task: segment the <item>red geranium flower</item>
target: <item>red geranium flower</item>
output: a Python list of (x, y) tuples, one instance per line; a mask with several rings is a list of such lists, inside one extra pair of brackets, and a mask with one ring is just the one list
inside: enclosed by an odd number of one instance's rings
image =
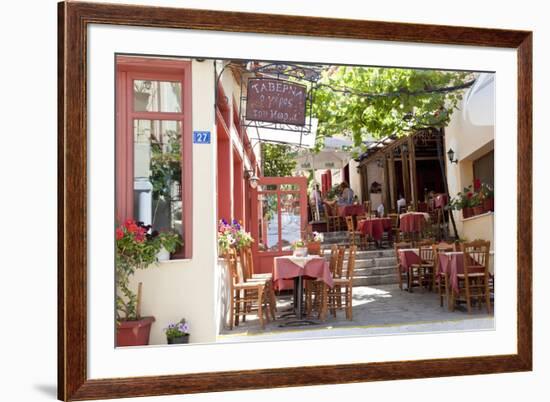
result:
[(470, 199), (473, 197), (473, 193), (472, 192), (468, 192), (467, 194), (467, 198)]
[(124, 233), (122, 229), (119, 227), (120, 228), (116, 228), (116, 240), (119, 240), (123, 238), (124, 237)]
[(132, 233), (136, 233), (137, 232), (139, 228), (138, 227), (135, 223), (133, 223), (127, 226), (127, 228), (128, 232)]
[(140, 243), (144, 241), (145, 237), (143, 233), (139, 232), (135, 235), (135, 240)]
[(475, 179), (474, 182), (474, 189), (477, 193), (481, 187), (481, 183), (480, 179)]
[(124, 226), (127, 228), (131, 225), (135, 225), (135, 221), (132, 219), (127, 219), (125, 222)]

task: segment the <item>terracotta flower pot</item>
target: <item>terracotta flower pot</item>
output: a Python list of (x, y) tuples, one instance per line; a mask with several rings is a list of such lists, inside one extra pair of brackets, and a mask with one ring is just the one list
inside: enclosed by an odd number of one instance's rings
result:
[(485, 212), (484, 207), (483, 205), (478, 205), (473, 207), (473, 215), (479, 215), (484, 213)]
[(466, 207), (462, 209), (463, 217), (465, 219), (466, 219), (472, 216), (473, 212), (472, 208), (470, 207)]
[(116, 347), (125, 346), (139, 346), (148, 345), (151, 326), (155, 319), (154, 317), (142, 317), (142, 319), (130, 321), (120, 321), (117, 327), (116, 340)]
[(319, 242), (309, 242), (307, 245), (307, 250), (308, 254), (313, 255), (320, 255), (321, 245), (321, 243)]
[(486, 211), (494, 211), (494, 198), (489, 198), (491, 199), (485, 199), (484, 202), (484, 207)]
[(185, 344), (189, 343), (189, 340), (190, 334), (186, 334), (184, 335), (179, 337), (167, 338), (167, 343), (170, 344)]

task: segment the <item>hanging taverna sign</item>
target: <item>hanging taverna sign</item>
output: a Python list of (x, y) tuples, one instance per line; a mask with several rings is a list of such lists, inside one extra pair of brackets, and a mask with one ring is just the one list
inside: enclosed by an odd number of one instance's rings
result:
[(248, 79), (247, 94), (246, 119), (252, 121), (257, 121), (286, 124), (301, 126), (305, 126), (307, 90), (306, 86), (283, 80), (262, 78)]

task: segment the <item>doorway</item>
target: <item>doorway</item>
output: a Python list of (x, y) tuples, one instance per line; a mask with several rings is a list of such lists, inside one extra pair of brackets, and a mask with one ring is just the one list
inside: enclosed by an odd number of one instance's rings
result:
[[(255, 271), (259, 273), (273, 272), (273, 257), (292, 254), (292, 243), (302, 238), (305, 232), (307, 221), (307, 177), (260, 177), (257, 188), (251, 190), (251, 233), (255, 241), (252, 247)], [(288, 280), (289, 284), (283, 287), (292, 288), (292, 282)]]

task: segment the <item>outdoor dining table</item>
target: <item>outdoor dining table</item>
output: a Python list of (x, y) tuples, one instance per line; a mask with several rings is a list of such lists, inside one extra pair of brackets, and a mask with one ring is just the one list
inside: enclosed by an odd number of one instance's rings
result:
[(367, 219), (359, 220), (357, 224), (357, 231), (361, 232), (364, 235), (368, 235), (377, 241), (381, 241), (383, 236), (384, 231), (388, 232), (390, 238), (391, 240), (392, 226), (392, 222), (391, 218), (371, 218)]
[(409, 212), (400, 215), (400, 231), (406, 233), (417, 233), (422, 232), (425, 226), (427, 221), (429, 221), (430, 217), (429, 213), (417, 212)]
[[(458, 275), (464, 273), (464, 252), (446, 252), (439, 254), (438, 272), (436, 274), (438, 278), (441, 275), (445, 275), (451, 286), (452, 294), (459, 295), (459, 282)], [(470, 267), (469, 272), (474, 273), (484, 272), (484, 266), (480, 266), (478, 267)]]
[(421, 264), (421, 259), (419, 255), (419, 249), (415, 248), (411, 248), (409, 249), (398, 249), (398, 253), (399, 257), (400, 265), (402, 272), (408, 272), (411, 265), (416, 264)]
[(352, 216), (363, 215), (365, 214), (365, 210), (363, 205), (359, 204), (353, 204), (351, 205), (342, 205), (338, 206), (338, 215), (341, 217)]
[(310, 255), (303, 257), (291, 256), (284, 256), (274, 257), (273, 280), (278, 288), (285, 279), (294, 279), (294, 309), (298, 320), (303, 318), (302, 306), (303, 298), (303, 279), (320, 279), (331, 288), (333, 287), (333, 279), (330, 271), (328, 262), (322, 257), (314, 255)]
[[(409, 268), (414, 264), (421, 264), (422, 261), (419, 255), (419, 249), (415, 248), (411, 248), (407, 249), (398, 249), (399, 263), (400, 268), (402, 272), (409, 274)], [(406, 289), (409, 291), (412, 289)]]

